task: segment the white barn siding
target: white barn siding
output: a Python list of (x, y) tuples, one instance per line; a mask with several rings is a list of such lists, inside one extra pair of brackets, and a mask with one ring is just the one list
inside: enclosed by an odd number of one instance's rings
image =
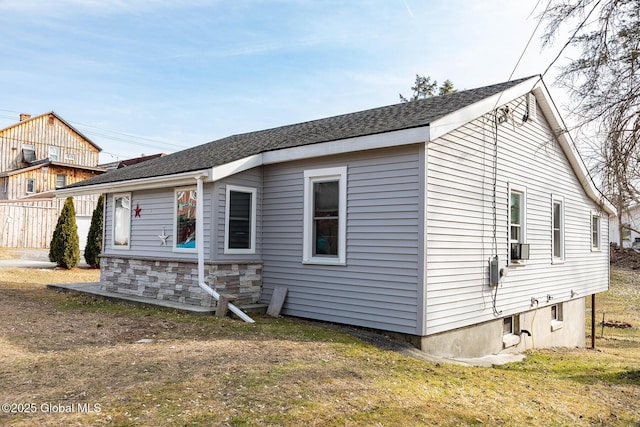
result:
[[(428, 144), (427, 161), (427, 296), (427, 334), (437, 333), (533, 309), (530, 298), (538, 299), (540, 307), (570, 300), (572, 289), (580, 297), (606, 290), (608, 285), (608, 216), (602, 212), (601, 234), (601, 251), (591, 251), (591, 212), (598, 212), (598, 207), (585, 193), (541, 113), (535, 121), (521, 122), (525, 104), (521, 98), (511, 103), (512, 119), (498, 126), (498, 174), (496, 184), (496, 219), (495, 242), (502, 265), (508, 258), (508, 221), (509, 185), (526, 188), (526, 243), (530, 244), (531, 256), (524, 266), (511, 267), (498, 289), (494, 314), (492, 299), (493, 288), (488, 286), (488, 261), (494, 253), (493, 201), (494, 131), (491, 114), (476, 120)], [(552, 196), (564, 198), (565, 226), (565, 262), (552, 264)], [(547, 294), (553, 298), (547, 303)]]
[[(420, 187), (419, 144), (396, 149), (378, 150), (264, 167), (263, 224), (263, 301), (269, 301), (275, 286), (286, 286), (289, 290), (283, 314), (413, 334), (418, 334), (418, 287), (422, 280), (419, 261)], [(303, 221), (303, 175), (305, 169), (347, 166), (347, 266), (302, 265)]]
[[(174, 188), (169, 189), (149, 190), (131, 193), (131, 218), (130, 245), (129, 249), (114, 249), (112, 245), (113, 219), (113, 194), (106, 194), (105, 199), (105, 237), (104, 254), (132, 257), (150, 257), (184, 259), (196, 259), (196, 253), (175, 252), (171, 249), (175, 242), (174, 230), (175, 214)], [(205, 236), (210, 236), (212, 232), (211, 223), (212, 185), (207, 183), (204, 187), (205, 198), (204, 203), (204, 230)], [(167, 240), (167, 246), (161, 246), (161, 241), (158, 236), (162, 233), (163, 227), (166, 234), (170, 236)], [(210, 257), (210, 239), (205, 237), (205, 258)], [(138, 204), (141, 209), (140, 217), (135, 217), (135, 209)]]

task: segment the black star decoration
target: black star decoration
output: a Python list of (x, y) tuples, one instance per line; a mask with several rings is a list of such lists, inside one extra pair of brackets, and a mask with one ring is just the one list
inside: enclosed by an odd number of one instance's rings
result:
[(141, 210), (142, 210), (139, 206), (139, 204), (137, 204), (135, 210), (134, 209), (135, 215), (135, 217), (140, 217)]

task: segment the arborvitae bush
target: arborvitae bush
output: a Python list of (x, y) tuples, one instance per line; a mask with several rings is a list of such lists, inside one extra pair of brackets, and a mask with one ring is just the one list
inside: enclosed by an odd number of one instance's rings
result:
[(75, 210), (72, 197), (68, 197), (65, 202), (57, 223), (50, 245), (49, 260), (55, 262), (59, 266), (68, 269), (77, 267), (80, 261), (80, 257), (79, 240), (75, 215)]
[(104, 204), (103, 195), (100, 195), (97, 205), (93, 212), (90, 228), (88, 234), (87, 241), (84, 253), (84, 258), (88, 265), (94, 268), (98, 268), (100, 263), (99, 255), (102, 253), (103, 231), (103, 216)]

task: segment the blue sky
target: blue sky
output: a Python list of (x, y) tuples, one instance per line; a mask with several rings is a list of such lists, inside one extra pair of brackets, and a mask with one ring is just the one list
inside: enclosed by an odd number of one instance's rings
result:
[[(167, 153), (234, 134), (305, 121), (399, 102), (398, 93), (409, 95), (416, 73), (430, 76), (440, 82), (450, 78), (458, 89), (468, 89), (508, 80), (537, 23), (536, 0), (263, 0), (127, 0), (3, 0), (0, 4), (0, 47), (3, 57), (0, 69), (0, 128), (17, 122), (19, 112), (39, 114), (53, 110), (103, 148), (101, 162), (159, 152)], [(561, 46), (542, 52), (537, 34), (514, 75), (514, 79), (544, 72)], [(545, 78), (555, 100), (564, 100), (564, 94), (552, 86), (553, 70)]]

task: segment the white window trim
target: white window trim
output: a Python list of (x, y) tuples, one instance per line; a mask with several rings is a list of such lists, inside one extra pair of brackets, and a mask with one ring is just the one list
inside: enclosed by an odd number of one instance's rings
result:
[[(67, 175), (65, 174), (56, 174), (56, 181), (55, 185), (56, 189), (61, 188), (63, 188), (67, 186)], [(58, 181), (60, 177), (64, 177), (64, 185), (60, 186), (58, 186)]]
[[(304, 210), (303, 233), (303, 263), (308, 264), (331, 265), (346, 265), (346, 237), (347, 171), (347, 167), (341, 167), (307, 170), (304, 171)], [(338, 180), (339, 189), (338, 250), (338, 256), (334, 258), (313, 256), (313, 183), (320, 182), (334, 181)]]
[[(566, 255), (565, 238), (565, 202), (564, 197), (560, 196), (552, 196), (551, 211), (551, 254), (552, 264), (561, 264), (565, 262)], [(560, 257), (555, 257), (555, 251), (553, 219), (553, 213), (554, 205), (560, 203), (560, 241), (561, 245), (560, 252)]]
[[(118, 193), (112, 195), (112, 225), (111, 248), (117, 250), (129, 250), (131, 242), (131, 208), (132, 200), (131, 193)], [(130, 205), (129, 212), (129, 227), (128, 240), (127, 245), (115, 245), (116, 206), (115, 199), (119, 197), (128, 197)]]
[(502, 319), (503, 323), (503, 334), (502, 339), (503, 345), (503, 349), (516, 346), (521, 343), (521, 338), (518, 334), (520, 327), (520, 320), (519, 315), (506, 316), (510, 319), (511, 325), (511, 331), (507, 333), (504, 332), (504, 322), (505, 318)]
[[(59, 161), (61, 157), (61, 151), (59, 146), (55, 146), (51, 145), (48, 148), (48, 156), (49, 160), (54, 161)], [(53, 155), (52, 157), (52, 153), (56, 153)]]
[[(174, 189), (173, 204), (173, 237), (172, 251), (178, 253), (197, 253), (198, 245), (202, 243), (196, 239), (196, 244), (194, 248), (181, 248), (177, 247), (178, 241), (178, 232), (177, 228), (178, 226), (177, 222), (178, 202), (177, 196), (179, 191), (180, 192), (192, 191), (196, 192), (196, 187), (191, 186), (189, 187), (178, 188)], [(203, 223), (196, 218), (196, 227)], [(196, 199), (196, 204), (203, 202)], [(196, 230), (196, 237), (197, 235), (197, 228)]]
[[(602, 252), (602, 231), (601, 216), (599, 212), (592, 212), (590, 216), (590, 220), (591, 250), (593, 252)], [(597, 235), (598, 237), (597, 246), (594, 245), (593, 234), (594, 231), (593, 226), (593, 222), (594, 218), (597, 218)]]
[(527, 243), (527, 187), (509, 183), (508, 186), (508, 228), (508, 247), (507, 249), (508, 265), (513, 266), (517, 266), (526, 265), (526, 260), (511, 260), (511, 218), (510, 205), (511, 207), (511, 193), (516, 192), (522, 194), (521, 221), (520, 229), (521, 228), (522, 241), (519, 243)]
[[(556, 307), (557, 319), (552, 318), (550, 324), (551, 330), (552, 332), (561, 329), (563, 326), (563, 319), (564, 313), (563, 315), (564, 308), (562, 303), (557, 303), (559, 304), (554, 304), (552, 305)], [(550, 314), (552, 311), (552, 309), (550, 305)]]
[[(224, 245), (224, 254), (255, 254), (256, 248), (257, 200), (257, 190), (256, 188), (228, 185), (226, 187), (225, 212), (225, 222)], [(229, 248), (228, 246), (230, 210), (230, 195), (231, 191), (247, 193), (251, 194), (250, 229), (250, 249)]]

